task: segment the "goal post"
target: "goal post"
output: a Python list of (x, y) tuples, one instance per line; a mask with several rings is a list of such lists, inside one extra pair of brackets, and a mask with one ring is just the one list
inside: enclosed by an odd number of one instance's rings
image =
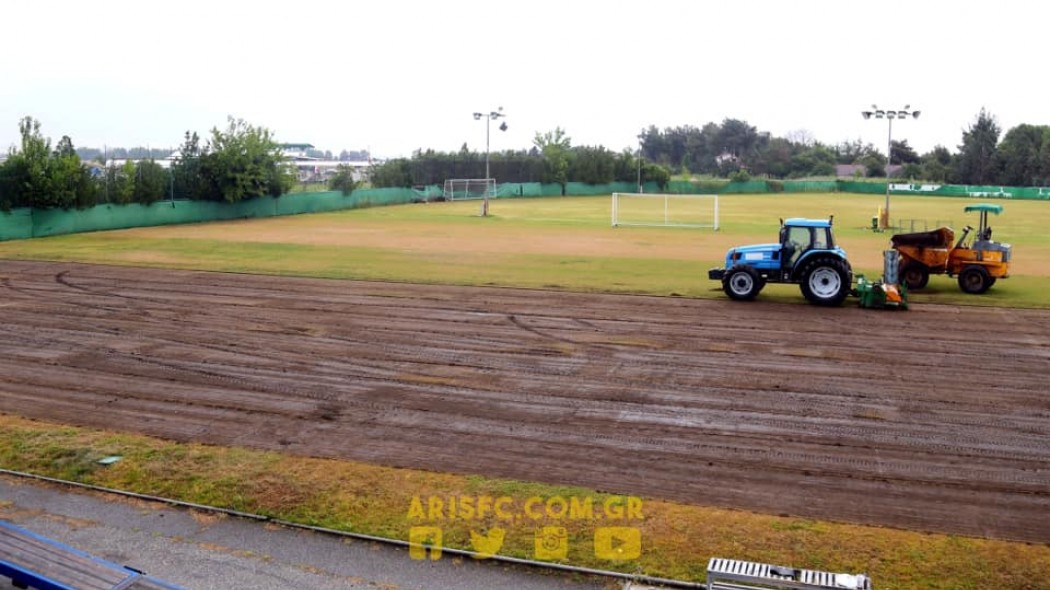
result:
[(664, 227), (705, 228), (719, 229), (719, 202), (717, 194), (696, 194), (612, 193), (612, 226), (641, 226)]
[(496, 186), (495, 179), (491, 178), (485, 179), (446, 179), (444, 183), (443, 192), (443, 197), (447, 200), (451, 201), (464, 200), (477, 200), (496, 196)]

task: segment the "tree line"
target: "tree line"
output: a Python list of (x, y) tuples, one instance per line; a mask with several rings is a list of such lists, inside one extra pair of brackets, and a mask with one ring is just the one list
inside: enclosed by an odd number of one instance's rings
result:
[[(863, 176), (878, 177), (886, 175), (886, 157), (872, 145), (857, 141), (828, 145), (813, 140), (804, 133), (784, 138), (760, 132), (745, 121), (726, 118), (721, 124), (709, 123), (700, 128), (689, 126), (659, 129), (652, 125), (640, 135), (644, 158), (668, 166), (675, 173), (705, 174), (726, 177), (742, 174), (784, 179), (835, 175), (837, 164), (857, 164)], [(1000, 140), (1001, 129), (993, 115), (983, 108), (963, 134), (957, 152), (940, 145), (920, 156), (905, 140), (891, 142), (891, 164), (901, 166), (896, 176), (912, 179), (957, 184), (1028, 186), (1044, 186), (1050, 183), (1050, 126), (1022, 124), (1010, 129)]]
[(278, 196), (289, 191), (295, 183), (295, 175), (268, 129), (251, 125), (240, 119), (229, 118), (226, 129), (213, 128), (209, 138), (203, 145), (197, 133), (188, 132), (170, 169), (166, 169), (151, 158), (136, 161), (128, 159), (122, 166), (104, 166), (82, 161), (69, 137), (64, 135), (52, 149), (50, 140), (42, 135), (40, 122), (29, 116), (19, 122), (20, 148), (12, 150), (7, 159), (0, 163), (0, 209), (7, 210), (17, 207), (54, 208), (86, 208), (101, 203), (135, 203), (148, 204), (167, 198), (235, 202), (265, 195)]
[[(660, 129), (652, 125), (639, 134), (643, 182), (666, 183), (671, 175), (706, 175), (743, 181), (753, 177), (788, 179), (836, 176), (836, 165), (853, 164), (858, 175), (866, 177), (886, 177), (887, 159), (874, 145), (856, 140), (831, 145), (818, 142), (804, 132), (797, 132), (788, 137), (775, 137), (740, 119), (726, 119), (720, 124), (711, 122), (701, 127), (683, 126)], [(955, 153), (940, 144), (921, 156), (904, 140), (891, 142), (891, 164), (897, 167), (892, 176), (940, 183), (1024, 186), (1044, 186), (1050, 183), (1050, 126), (1019, 125), (1007, 131), (1000, 142), (1001, 130), (993, 115), (982, 109), (964, 134)], [(586, 183), (601, 184), (616, 181), (635, 181), (638, 177), (638, 157), (629, 150), (614, 153), (601, 146), (573, 146), (565, 131), (560, 128), (544, 134), (537, 133), (530, 151), (504, 151), (490, 155), (490, 175), (502, 182)], [(459, 152), (416, 151), (411, 158), (395, 159), (372, 169), (373, 186), (392, 187), (438, 184), (449, 178), (484, 178), (484, 155), (469, 150), (465, 144)]]
[[(578, 182), (590, 184), (603, 184), (617, 182), (654, 182), (664, 188), (671, 177), (667, 167), (642, 159), (629, 150), (614, 152), (602, 146), (573, 146), (571, 138), (559, 127), (551, 132), (537, 133), (530, 150), (507, 150), (488, 154), (488, 175), (502, 183), (555, 183), (564, 186), (568, 182)], [(444, 179), (486, 178), (486, 154), (472, 151), (464, 144), (458, 152), (439, 152), (432, 150), (418, 150), (409, 158), (392, 159), (371, 168), (370, 181), (374, 187), (406, 187), (444, 184)]]

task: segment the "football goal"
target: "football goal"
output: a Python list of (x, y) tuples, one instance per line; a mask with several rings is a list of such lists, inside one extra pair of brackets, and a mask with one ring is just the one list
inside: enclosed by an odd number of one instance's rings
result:
[(718, 194), (658, 194), (612, 193), (612, 226), (645, 226), (707, 228), (719, 229), (719, 211)]
[(476, 200), (496, 196), (496, 188), (495, 179), (490, 178), (486, 179), (446, 179), (444, 183), (443, 192), (443, 197), (447, 200), (453, 201), (462, 200)]

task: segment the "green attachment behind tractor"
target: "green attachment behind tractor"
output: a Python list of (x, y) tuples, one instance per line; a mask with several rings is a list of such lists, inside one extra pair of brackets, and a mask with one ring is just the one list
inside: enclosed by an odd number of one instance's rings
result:
[(870, 281), (862, 275), (858, 275), (855, 293), (859, 299), (859, 304), (861, 308), (882, 309), (893, 309), (908, 310), (907, 289), (899, 280), (899, 253), (894, 249), (884, 251), (884, 273), (882, 278), (877, 282)]
[(882, 282), (872, 282), (862, 275), (857, 275), (856, 293), (859, 299), (859, 306), (863, 308), (880, 309), (893, 309), (908, 310), (906, 287), (894, 285), (890, 286), (897, 288), (899, 295), (895, 297), (892, 290), (887, 288), (887, 284)]

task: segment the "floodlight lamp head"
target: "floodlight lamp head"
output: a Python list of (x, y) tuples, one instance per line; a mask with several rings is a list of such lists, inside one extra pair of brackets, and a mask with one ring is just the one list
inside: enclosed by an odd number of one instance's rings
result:
[(876, 110), (875, 113), (875, 117), (878, 118), (884, 118), (885, 114), (886, 114), (885, 111), (881, 110)]
[(475, 120), (479, 120), (481, 119), (483, 115), (479, 112), (475, 112), (474, 114), (473, 112), (473, 117)]
[(873, 113), (872, 111), (862, 111), (861, 113), (864, 119), (870, 119)]
[(913, 118), (917, 119), (919, 116), (920, 115), (920, 111), (916, 110), (917, 111), (913, 111), (912, 114)]
[(508, 127), (505, 121), (500, 125), (499, 129), (502, 131), (506, 131), (508, 128)]

